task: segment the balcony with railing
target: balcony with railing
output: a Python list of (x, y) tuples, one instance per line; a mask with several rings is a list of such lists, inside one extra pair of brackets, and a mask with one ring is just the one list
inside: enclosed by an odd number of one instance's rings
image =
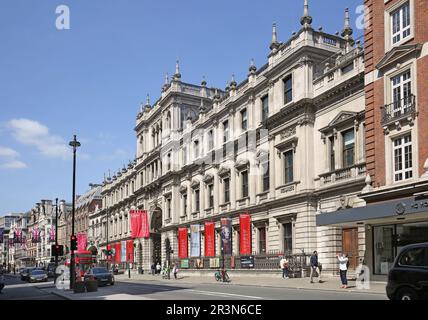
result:
[(340, 169), (330, 172), (319, 175), (319, 187), (325, 187), (340, 183), (347, 182), (353, 182), (356, 180), (364, 180), (366, 176), (366, 163), (362, 163), (349, 167)]
[(414, 118), (416, 114), (416, 99), (415, 95), (411, 94), (411, 95), (387, 105), (381, 107), (382, 113), (382, 125), (387, 125), (401, 120), (410, 117)]

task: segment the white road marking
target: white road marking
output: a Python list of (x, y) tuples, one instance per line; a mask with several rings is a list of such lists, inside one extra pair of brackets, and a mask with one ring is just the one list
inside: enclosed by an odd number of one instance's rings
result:
[(198, 293), (196, 294), (215, 296), (223, 296), (228, 297), (226, 296), (233, 297), (249, 299), (262, 300), (263, 300), (266, 298), (254, 296), (250, 296), (238, 294), (225, 293), (221, 292), (203, 291), (190, 289), (186, 289), (181, 291), (187, 292)]

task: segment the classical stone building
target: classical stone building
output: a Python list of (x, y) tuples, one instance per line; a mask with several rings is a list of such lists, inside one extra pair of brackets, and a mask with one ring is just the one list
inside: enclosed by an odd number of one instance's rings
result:
[(334, 214), (322, 214), (318, 219), (318, 225), (336, 226), (343, 228), (354, 228), (358, 226), (365, 229), (365, 253), (362, 257), (370, 270), (370, 275), (375, 279), (385, 280), (397, 254), (402, 247), (408, 244), (428, 241), (428, 146), (426, 140), (428, 136), (428, 77), (428, 2), (423, 0), (392, 0), (386, 1), (364, 0), (367, 11), (367, 25), (365, 35), (365, 71), (366, 125), (365, 129), (368, 173), (366, 185), (358, 197), (368, 206), (341, 211)]
[(215, 222), (216, 255), (220, 255), (220, 218), (232, 218), (233, 255), (239, 256), (239, 214), (247, 213), (251, 214), (252, 252), (258, 256), (309, 253), (317, 249), (326, 271), (332, 274), (336, 272), (335, 253), (344, 249), (350, 253), (353, 267), (364, 252), (364, 228), (354, 227), (348, 230), (336, 227), (316, 227), (317, 213), (360, 206), (364, 204), (357, 196), (366, 183), (365, 143), (364, 52), (358, 41), (353, 40), (348, 11), (345, 12), (345, 24), (340, 36), (313, 29), (307, 1), (305, 1), (300, 30), (285, 42), (279, 42), (275, 24), (267, 63), (258, 69), (252, 61), (246, 80), (238, 84), (233, 76), (225, 90), (208, 87), (205, 80), (199, 85), (183, 83), (178, 62), (171, 82), (167, 75), (160, 99), (151, 105), (149, 99), (139, 112), (135, 129), (137, 140), (137, 159), (104, 183), (102, 188), (103, 208), (95, 219), (99, 236), (105, 240), (105, 223), (108, 216), (109, 243), (130, 239), (129, 210), (143, 209), (149, 212), (150, 239), (135, 239), (135, 261), (147, 271), (152, 263), (177, 259), (178, 247), (178, 228), (187, 228), (198, 223), (202, 230), (201, 252), (204, 253), (204, 222)]

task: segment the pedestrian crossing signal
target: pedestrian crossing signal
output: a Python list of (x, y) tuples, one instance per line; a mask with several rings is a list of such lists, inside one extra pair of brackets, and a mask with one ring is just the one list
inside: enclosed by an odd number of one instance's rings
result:
[(64, 246), (62, 245), (52, 245), (52, 250), (51, 248), (52, 255), (53, 257), (57, 257), (65, 255), (64, 254)]
[(74, 235), (72, 235), (71, 238), (71, 245), (70, 247), (71, 251), (77, 251), (77, 237)]

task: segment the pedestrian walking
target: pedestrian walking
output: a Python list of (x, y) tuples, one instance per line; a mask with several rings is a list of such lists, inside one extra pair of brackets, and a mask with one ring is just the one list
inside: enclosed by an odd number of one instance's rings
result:
[(159, 262), (158, 262), (156, 266), (156, 273), (159, 274), (160, 274), (161, 270), (161, 266)]
[(179, 270), (178, 267), (179, 266), (175, 263), (173, 266), (173, 270), (174, 278), (177, 279), (177, 275)]
[(151, 272), (153, 276), (155, 275), (156, 271), (156, 267), (155, 263), (152, 263), (151, 268)]
[(282, 278), (287, 279), (289, 279), (289, 263), (285, 256), (280, 261), (280, 266), (282, 270), (283, 274), (282, 273)]
[(2, 294), (2, 291), (5, 286), (5, 282), (3, 272), (4, 271), (0, 272), (0, 294)]
[(339, 270), (341, 282), (342, 283), (341, 288), (342, 288), (346, 289), (348, 285), (347, 278), (347, 273), (349, 262), (349, 258), (342, 253), (338, 255), (337, 256), (339, 263)]
[(319, 283), (322, 283), (321, 276), (321, 265), (318, 260), (318, 256), (317, 251), (314, 251), (312, 256), (310, 258), (310, 264), (311, 268), (310, 277), (310, 283), (314, 283), (313, 280), (314, 273), (317, 272), (318, 274), (319, 279)]

